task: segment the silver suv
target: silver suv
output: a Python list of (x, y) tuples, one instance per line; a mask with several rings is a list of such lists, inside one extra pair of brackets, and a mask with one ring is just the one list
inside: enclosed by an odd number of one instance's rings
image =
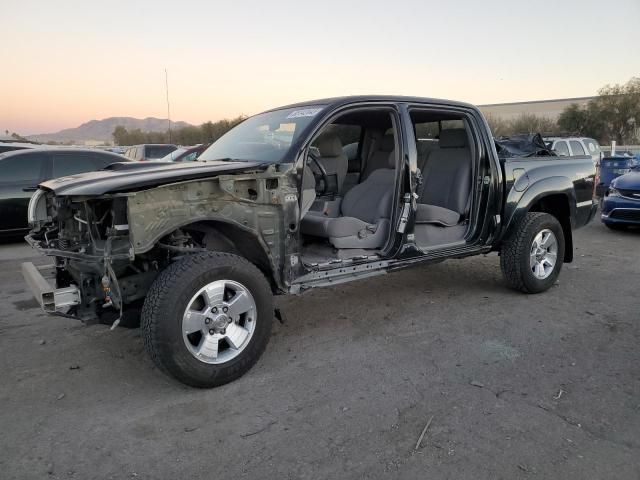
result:
[(544, 140), (548, 147), (556, 152), (560, 156), (572, 156), (587, 155), (591, 156), (595, 164), (598, 165), (602, 156), (602, 151), (598, 141), (587, 137), (544, 137)]
[(132, 161), (143, 161), (158, 160), (177, 149), (177, 145), (167, 144), (142, 144), (140, 145), (132, 146), (127, 149), (124, 155), (127, 158)]

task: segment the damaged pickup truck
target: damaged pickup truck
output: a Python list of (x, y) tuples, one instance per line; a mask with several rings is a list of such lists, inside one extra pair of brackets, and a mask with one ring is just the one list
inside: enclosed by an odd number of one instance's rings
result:
[(32, 230), (26, 241), (56, 262), (53, 287), (33, 264), (23, 264), (23, 275), (45, 311), (91, 322), (107, 318), (114, 323), (139, 318), (146, 350), (160, 369), (190, 386), (213, 387), (236, 379), (252, 367), (267, 345), (274, 316), (273, 295), (288, 294), (384, 274), (401, 268), (497, 251), (507, 285), (527, 293), (545, 292), (555, 281), (564, 262), (573, 261), (572, 229), (588, 224), (597, 210), (593, 197), (595, 170), (590, 156), (558, 160), (556, 156), (499, 158), (488, 125), (478, 109), (468, 104), (422, 98), (361, 96), (319, 100), (278, 108), (250, 117), (213, 143), (196, 162), (185, 164), (117, 163), (102, 171), (70, 176), (43, 183), (28, 205)]

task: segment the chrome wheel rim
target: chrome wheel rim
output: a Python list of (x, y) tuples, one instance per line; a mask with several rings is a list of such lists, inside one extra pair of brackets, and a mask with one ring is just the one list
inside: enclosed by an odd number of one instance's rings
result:
[(209, 283), (199, 290), (190, 300), (184, 312), (182, 323), (183, 340), (188, 350), (196, 359), (209, 364), (219, 364), (227, 362), (238, 356), (248, 345), (255, 330), (257, 310), (255, 301), (249, 290), (243, 285), (238, 282), (227, 280), (220, 280)]
[(557, 260), (558, 243), (555, 235), (550, 229), (542, 229), (535, 237), (532, 243), (530, 254), (530, 267), (533, 274), (537, 279), (543, 280), (549, 277), (554, 270)]

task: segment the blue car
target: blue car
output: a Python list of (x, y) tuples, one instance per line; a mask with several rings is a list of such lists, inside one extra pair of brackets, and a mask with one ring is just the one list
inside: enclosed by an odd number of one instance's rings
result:
[(634, 167), (631, 172), (620, 176), (612, 180), (610, 185), (604, 196), (601, 219), (606, 226), (613, 229), (623, 229), (629, 226), (640, 226), (640, 168)]
[(619, 155), (603, 157), (600, 163), (599, 180), (596, 186), (596, 197), (603, 198), (612, 180), (631, 171), (634, 168), (640, 164), (639, 159), (629, 155), (619, 154)]

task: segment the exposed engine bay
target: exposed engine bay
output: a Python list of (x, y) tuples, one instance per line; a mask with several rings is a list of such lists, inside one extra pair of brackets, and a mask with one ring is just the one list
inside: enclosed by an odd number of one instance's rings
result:
[[(40, 189), (33, 197), (29, 207), (29, 220), (33, 229), (25, 240), (42, 253), (55, 259), (55, 291), (43, 293), (41, 303), (45, 311), (79, 318), (88, 323), (111, 318), (117, 323), (126, 307), (139, 308), (156, 276), (170, 264), (187, 255), (207, 251), (234, 252), (241, 247), (260, 268), (269, 269), (280, 254), (280, 249), (270, 249), (282, 232), (283, 208), (294, 216), (297, 206), (297, 196), (271, 172), (258, 179), (253, 175), (251, 180), (238, 176), (171, 184), (134, 192), (94, 195), (56, 195), (52, 190)], [(60, 299), (53, 297), (60, 294), (61, 289), (68, 294)], [(47, 306), (46, 295), (52, 297)]]

